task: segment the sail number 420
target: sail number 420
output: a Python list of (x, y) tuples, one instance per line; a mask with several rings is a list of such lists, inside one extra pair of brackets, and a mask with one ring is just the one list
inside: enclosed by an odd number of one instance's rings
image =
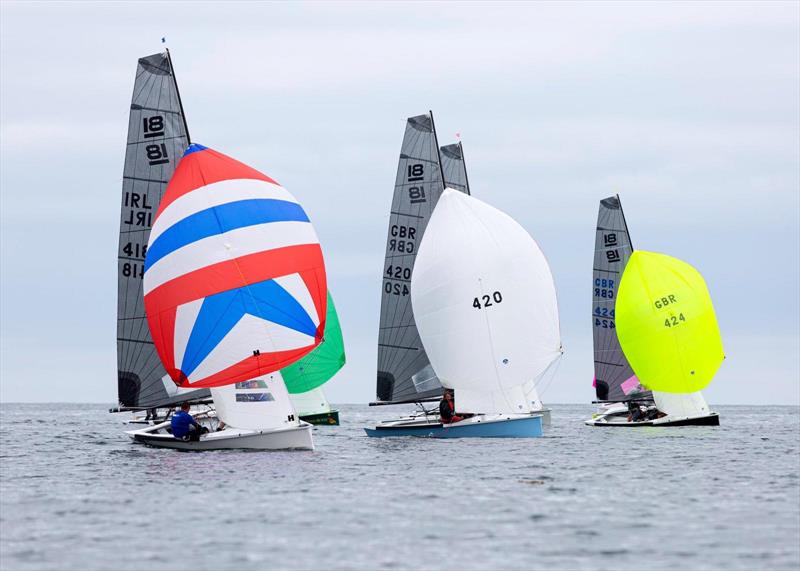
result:
[(495, 291), (492, 295), (483, 295), (479, 297), (475, 297), (472, 306), (475, 308), (480, 309), (492, 306), (492, 305), (501, 303), (503, 300), (502, 295), (499, 291)]

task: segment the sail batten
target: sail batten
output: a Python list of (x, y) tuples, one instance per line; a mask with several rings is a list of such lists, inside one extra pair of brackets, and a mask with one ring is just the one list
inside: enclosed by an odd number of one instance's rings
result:
[(128, 135), (123, 176), (118, 257), (117, 359), (118, 363), (118, 400), (123, 407), (148, 408), (170, 405), (183, 400), (209, 397), (209, 392), (204, 390), (174, 395), (174, 385), (164, 383), (166, 372), (161, 364), (151, 338), (144, 309), (142, 281), (145, 255), (151, 227), (166, 187), (189, 141), (188, 130), (182, 109), (170, 58), (167, 53), (159, 53), (139, 59), (130, 110)]

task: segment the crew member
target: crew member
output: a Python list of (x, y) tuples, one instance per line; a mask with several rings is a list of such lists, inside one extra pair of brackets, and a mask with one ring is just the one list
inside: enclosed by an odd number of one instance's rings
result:
[(439, 406), (440, 418), (443, 424), (448, 424), (461, 421), (465, 417), (455, 414), (454, 397), (453, 392), (449, 389), (445, 389), (442, 399)]
[(190, 406), (187, 401), (181, 404), (180, 410), (173, 414), (171, 421), (172, 434), (175, 438), (190, 441), (199, 441), (200, 436), (209, 430), (201, 426), (189, 413)]

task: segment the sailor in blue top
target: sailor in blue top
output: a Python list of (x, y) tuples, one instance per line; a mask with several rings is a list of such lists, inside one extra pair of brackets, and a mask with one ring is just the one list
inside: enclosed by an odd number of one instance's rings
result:
[(178, 439), (192, 441), (198, 441), (201, 435), (209, 431), (197, 423), (189, 413), (190, 406), (188, 402), (181, 403), (180, 410), (173, 414), (171, 421), (171, 427), (173, 436)]

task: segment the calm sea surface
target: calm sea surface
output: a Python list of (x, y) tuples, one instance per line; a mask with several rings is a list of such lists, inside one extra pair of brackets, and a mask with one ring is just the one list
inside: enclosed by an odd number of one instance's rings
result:
[(553, 406), (553, 425), (540, 440), (484, 440), (368, 439), (361, 428), (404, 411), (406, 407), (341, 406), (342, 427), (315, 429), (316, 452), (221, 452), (187, 453), (133, 445), (123, 433), (123, 415), (109, 415), (101, 405), (5, 405), (0, 406), (0, 567), (2, 571), (191, 568), (196, 570), (283, 569), (647, 569), (797, 570), (800, 565), (800, 410), (796, 407), (720, 407), (722, 427), (617, 429), (584, 427), (579, 421), (591, 412), (591, 406)]

